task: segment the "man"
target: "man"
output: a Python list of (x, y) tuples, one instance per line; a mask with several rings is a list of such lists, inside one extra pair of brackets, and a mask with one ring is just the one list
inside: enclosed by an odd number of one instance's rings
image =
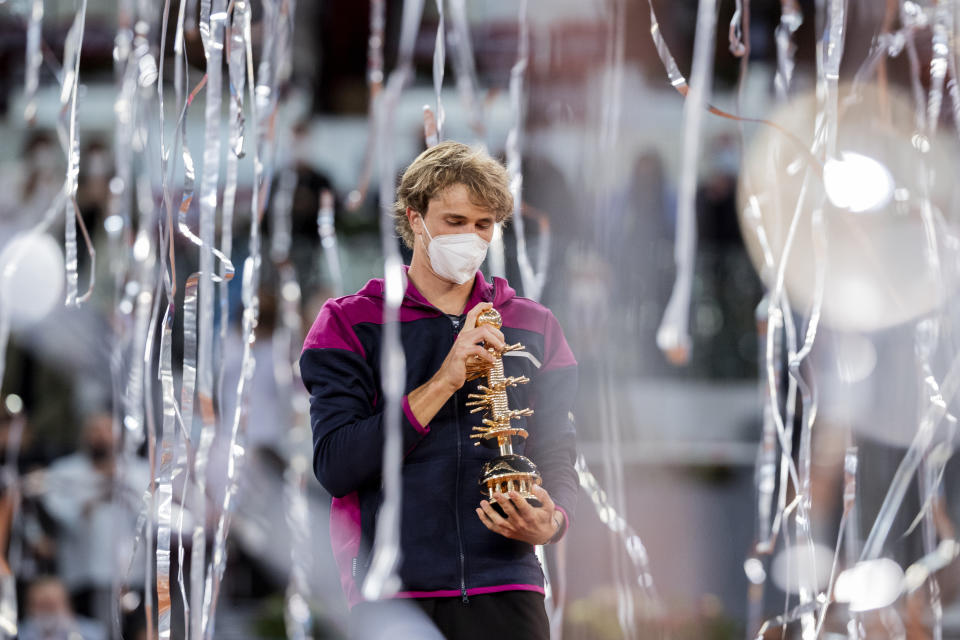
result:
[(25, 618), (19, 628), (19, 639), (24, 640), (103, 640), (107, 638), (106, 630), (103, 624), (91, 619), (79, 617), (74, 614), (65, 586), (58, 578), (51, 576), (40, 576), (27, 587), (26, 596)]
[[(81, 614), (104, 622), (111, 619), (114, 580), (118, 574), (128, 579), (128, 586), (136, 588), (143, 584), (143, 549), (141, 544), (136, 559), (131, 566), (135, 523), (142, 506), (142, 496), (150, 477), (148, 465), (139, 457), (118, 459), (112, 417), (108, 412), (94, 411), (83, 420), (80, 451), (55, 460), (45, 471), (36, 472), (27, 478), (27, 492), (40, 494), (44, 508), (57, 525), (57, 569), (74, 601), (74, 609)], [(129, 575), (124, 575), (128, 567), (133, 567)]]
[[(543, 576), (533, 546), (558, 540), (565, 530), (576, 498), (575, 433), (569, 416), (576, 389), (576, 363), (554, 316), (543, 306), (518, 296), (502, 278), (488, 283), (478, 271), (497, 223), (507, 220), (514, 208), (504, 168), (484, 152), (455, 142), (444, 142), (425, 151), (406, 169), (399, 187), (395, 211), (398, 233), (413, 250), (400, 317), (406, 372), (403, 401), (403, 445), (400, 598), (412, 598), (447, 638), (549, 638), (543, 602)], [(310, 392), (315, 474), (332, 496), (331, 539), (350, 605), (360, 602), (359, 588), (367, 572), (377, 513), (382, 497), (383, 396), (380, 372), (384, 281), (375, 278), (354, 295), (327, 301), (309, 332), (300, 361), (302, 379)], [(483, 463), (497, 455), (496, 449), (476, 445), (469, 435), (482, 418), (467, 408), (468, 397), (482, 381), (466, 382), (468, 365), (495, 360), (487, 350), (521, 342), (526, 350), (504, 360), (505, 376), (528, 376), (532, 382), (508, 389), (511, 409), (532, 408), (535, 414), (518, 422), (530, 435), (513, 446), (539, 466), (544, 486), (533, 489), (543, 506), (533, 507), (513, 492), (495, 498), (506, 518), (482, 497), (478, 481)], [(502, 316), (502, 327), (476, 326), (477, 315), (493, 306)], [(352, 620), (357, 623), (380, 604), (367, 602), (353, 608)]]

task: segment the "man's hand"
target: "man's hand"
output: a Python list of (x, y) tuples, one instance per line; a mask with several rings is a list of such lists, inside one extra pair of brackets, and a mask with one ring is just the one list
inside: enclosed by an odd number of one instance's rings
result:
[(494, 358), (486, 347), (502, 350), (505, 344), (503, 334), (493, 326), (488, 325), (476, 326), (477, 317), (485, 310), (492, 308), (492, 303), (483, 302), (478, 304), (468, 312), (462, 329), (440, 368), (427, 382), (408, 394), (407, 399), (411, 410), (420, 424), (425, 425), (429, 423), (454, 393), (462, 387), (466, 380), (469, 361), (493, 364)]
[(531, 491), (542, 501), (542, 507), (533, 507), (515, 491), (504, 494), (496, 494), (496, 502), (508, 517), (501, 516), (486, 499), (481, 502), (481, 506), (476, 511), (479, 518), (488, 529), (503, 536), (536, 545), (545, 544), (551, 540), (562, 526), (562, 512), (557, 511), (555, 506), (547, 491), (536, 484)]
[(487, 349), (492, 348), (500, 352), (505, 346), (504, 337), (501, 331), (490, 325), (476, 326), (477, 317), (483, 312), (493, 307), (490, 302), (480, 302), (467, 313), (464, 325), (441, 367), (433, 379), (448, 389), (451, 395), (464, 385), (467, 375), (467, 364), (469, 360), (482, 361), (493, 365), (494, 357)]

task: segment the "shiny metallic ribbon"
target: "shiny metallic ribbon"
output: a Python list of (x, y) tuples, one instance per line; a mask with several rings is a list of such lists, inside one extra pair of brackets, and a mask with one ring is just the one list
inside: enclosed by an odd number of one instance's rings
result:
[(333, 193), (325, 189), (320, 193), (320, 204), (317, 217), (317, 228), (325, 258), (332, 292), (336, 297), (345, 294), (335, 225)]
[[(82, 220), (76, 200), (79, 171), (79, 133), (77, 129), (77, 100), (79, 85), (80, 62), (88, 0), (80, 0), (79, 8), (65, 39), (63, 73), (60, 97), (61, 107), (57, 128), (67, 158), (67, 168), (64, 186), (65, 202), (65, 230), (66, 306), (76, 306), (90, 299), (95, 283), (95, 250)], [(78, 295), (77, 226), (78, 221), (90, 258), (90, 278), (87, 290), (82, 296)]]
[(780, 100), (786, 100), (790, 87), (795, 67), (795, 59), (796, 46), (793, 39), (796, 32), (802, 24), (803, 20), (802, 12), (796, 0), (781, 0), (781, 15), (779, 23), (775, 31), (775, 39), (777, 55), (777, 70), (774, 80), (774, 85)]
[(674, 256), (677, 273), (673, 289), (657, 333), (657, 344), (662, 351), (670, 355), (671, 361), (684, 363), (689, 360), (691, 345), (688, 324), (693, 281), (696, 244), (696, 217), (695, 202), (698, 155), (703, 112), (709, 101), (713, 55), (713, 45), (716, 23), (716, 0), (703, 0), (698, 5), (697, 23), (692, 71), (692, 88), (687, 95), (684, 105), (683, 126), (683, 141), (676, 227), (676, 240)]
[(27, 123), (32, 125), (35, 121), (37, 110), (36, 95), (39, 84), (39, 73), (43, 58), (41, 49), (42, 23), (44, 12), (44, 5), (43, 0), (31, 0), (29, 17), (26, 36), (26, 44), (25, 61), (24, 118)]
[(412, 57), (423, 9), (423, 0), (404, 2), (397, 66), (391, 73), (385, 90), (376, 97), (376, 155), (379, 161), (380, 231), (385, 264), (384, 269), (385, 297), (383, 321), (381, 375), (384, 397), (383, 429), (384, 443), (382, 472), (384, 499), (379, 512), (371, 556), (371, 565), (360, 591), (364, 599), (373, 600), (389, 597), (397, 592), (401, 585), (396, 570), (400, 561), (399, 532), (400, 528), (402, 441), (401, 403), (406, 375), (405, 358), (399, 336), (399, 309), (405, 290), (405, 278), (393, 228), (392, 205), (395, 195), (395, 170), (393, 149), (394, 119), (397, 105), (405, 84), (413, 75)]
[(514, 231), (518, 264), (524, 296), (535, 300), (539, 300), (544, 284), (545, 273), (536, 273), (531, 263), (527, 252), (525, 231), (523, 216), (523, 194), (522, 149), (524, 80), (529, 60), (529, 33), (528, 0), (521, 0), (519, 4), (518, 26), (519, 36), (517, 59), (511, 69), (510, 76), (509, 90), (511, 117), (511, 127), (508, 133), (505, 145), (507, 170), (513, 202), (512, 226)]
[(261, 257), (259, 227), (269, 198), (269, 189), (273, 173), (273, 158), (276, 150), (275, 123), (282, 86), (288, 81), (292, 66), (292, 39), (295, 5), (292, 0), (264, 3), (264, 45), (256, 82), (253, 74), (251, 24), (252, 10), (246, 2), (235, 2), (234, 20), (241, 19), (246, 50), (247, 79), (252, 119), (255, 124), (254, 184), (249, 244), (250, 255), (245, 259), (242, 292), (244, 308), (242, 325), (244, 348), (240, 366), (241, 374), (237, 384), (235, 412), (232, 418), (228, 448), (227, 473), (224, 495), (213, 543), (213, 555), (207, 568), (204, 586), (201, 625), (204, 639), (213, 638), (215, 614), (226, 563), (226, 540), (229, 533), (238, 485), (238, 475), (245, 458), (247, 387), (252, 377), (255, 363), (252, 353), (259, 314), (259, 299), (257, 294)]
[(446, 117), (441, 94), (446, 63), (445, 44), (445, 31), (444, 0), (435, 0), (438, 16), (438, 21), (433, 58), (433, 81), (436, 100), (436, 127), (437, 141), (443, 140), (443, 128)]
[(662, 615), (664, 610), (655, 586), (649, 564), (649, 559), (646, 548), (634, 529), (616, 510), (610, 503), (607, 493), (601, 486), (589, 468), (582, 454), (578, 454), (575, 465), (580, 485), (588, 496), (601, 521), (612, 533), (624, 548), (632, 564), (634, 571), (634, 585), (640, 589), (656, 616)]
[[(216, 416), (213, 405), (213, 318), (214, 296), (213, 284), (214, 270), (215, 217), (218, 206), (221, 139), (222, 74), (225, 28), (227, 19), (226, 0), (201, 0), (199, 29), (206, 62), (205, 124), (203, 162), (199, 196), (199, 239), (188, 232), (182, 220), (181, 231), (200, 248), (199, 271), (187, 279), (184, 295), (184, 357), (181, 407), (187, 436), (193, 436), (192, 424), (194, 383), (202, 421), (193, 469), (196, 486), (194, 503), (197, 509), (192, 536), (190, 590), (190, 606), (193, 612), (189, 634), (198, 639), (204, 633), (200, 612), (203, 600), (206, 534), (206, 491), (209, 454), (216, 432)], [(187, 212), (181, 207), (181, 221)]]
[(465, 0), (449, 0), (451, 27), (449, 38), (453, 47), (456, 82), (461, 101), (468, 114), (470, 126), (477, 140), (481, 141), (485, 140), (486, 130), (484, 120), (483, 103), (479, 96), (478, 82), (476, 77), (475, 60), (471, 40)]
[(355, 210), (365, 201), (373, 171), (375, 146), (378, 139), (376, 106), (378, 97), (383, 87), (384, 76), (383, 59), (385, 12), (385, 0), (370, 0), (370, 34), (368, 40), (367, 81), (370, 97), (368, 120), (368, 134), (360, 176), (356, 187), (348, 194), (346, 206), (349, 211)]
[[(307, 495), (307, 483), (311, 468), (308, 452), (311, 444), (308, 410), (309, 400), (303, 385), (299, 383), (299, 358), (302, 341), (302, 329), (300, 315), (301, 294), (295, 270), (288, 260), (288, 253), (276, 252), (272, 256), (279, 274), (280, 310), (279, 320), (273, 334), (274, 375), (279, 398), (287, 401), (291, 420), (284, 443), (287, 465), (284, 474), (284, 496), (286, 521), (292, 543), (290, 550), (290, 574), (284, 598), (284, 619), (288, 639), (305, 640), (311, 633), (310, 590), (306, 568), (314, 565)], [(289, 235), (290, 219), (288, 215), (285, 219)]]

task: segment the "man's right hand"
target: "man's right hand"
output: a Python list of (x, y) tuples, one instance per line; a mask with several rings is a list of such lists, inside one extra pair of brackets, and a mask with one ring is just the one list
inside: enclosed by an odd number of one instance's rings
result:
[(483, 312), (493, 307), (490, 302), (482, 302), (473, 307), (467, 314), (464, 325), (438, 371), (428, 382), (409, 393), (407, 398), (411, 411), (422, 425), (427, 425), (454, 393), (462, 387), (467, 378), (468, 362), (481, 362), (493, 364), (495, 358), (486, 348), (492, 348), (500, 352), (505, 346), (504, 337), (501, 331), (490, 325), (476, 326), (477, 318)]
[(504, 337), (501, 331), (490, 325), (477, 326), (477, 318), (483, 312), (493, 307), (490, 302), (480, 302), (468, 312), (462, 329), (440, 368), (434, 376), (435, 380), (449, 390), (450, 396), (462, 387), (466, 380), (469, 362), (493, 364), (494, 358), (488, 349), (502, 350), (505, 345)]

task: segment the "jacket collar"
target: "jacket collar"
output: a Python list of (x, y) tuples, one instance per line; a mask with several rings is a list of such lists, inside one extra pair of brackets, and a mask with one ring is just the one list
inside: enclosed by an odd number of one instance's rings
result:
[[(465, 312), (480, 302), (492, 302), (496, 305), (500, 304), (515, 296), (515, 292), (503, 278), (494, 277), (492, 283), (486, 281), (482, 273), (477, 271), (472, 289), (465, 306)], [(406, 275), (409, 267), (404, 264), (403, 271), (406, 282), (405, 295), (401, 306), (408, 306), (427, 307), (436, 310), (436, 307), (429, 302)], [(382, 278), (371, 279), (357, 294), (383, 298), (384, 293), (384, 283)]]

